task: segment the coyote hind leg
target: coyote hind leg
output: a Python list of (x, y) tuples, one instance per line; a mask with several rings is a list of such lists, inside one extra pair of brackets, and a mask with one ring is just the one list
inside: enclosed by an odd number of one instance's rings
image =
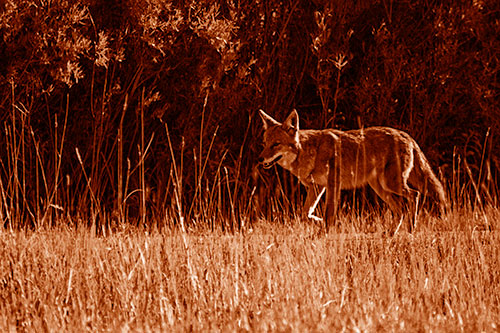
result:
[[(403, 177), (398, 180), (392, 180), (396, 182), (388, 184), (380, 179), (374, 179), (368, 183), (379, 197), (387, 204), (394, 215), (401, 222), (405, 215), (404, 213), (408, 210), (409, 214), (408, 227), (408, 231), (411, 232), (416, 225), (417, 207), (418, 199), (420, 195), (420, 192), (410, 188)], [(395, 228), (396, 231), (399, 228)]]
[(394, 191), (390, 191), (384, 188), (384, 187), (377, 178), (373, 180), (368, 183), (375, 192), (389, 207), (392, 212), (397, 215), (401, 215), (402, 211), (402, 206), (401, 199), (398, 194)]

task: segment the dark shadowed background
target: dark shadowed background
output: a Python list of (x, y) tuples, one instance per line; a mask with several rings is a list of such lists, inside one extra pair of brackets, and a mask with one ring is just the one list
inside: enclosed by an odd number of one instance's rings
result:
[[(497, 192), (496, 181), (500, 163), (500, 2), (495, 0), (475, 1), (307, 1), (303, 0), (229, 1), (92, 0), (64, 1), (0, 1), (0, 142), (1, 218), (6, 222), (21, 221), (34, 225), (54, 214), (64, 215), (71, 221), (98, 219), (103, 223), (128, 217), (169, 215), (170, 208), (181, 212), (190, 221), (197, 221), (200, 215), (214, 217), (248, 213), (253, 198), (283, 193), (275, 190), (278, 177), (285, 192), (297, 186), (295, 180), (280, 171), (251, 176), (262, 141), (262, 128), (256, 112), (260, 107), (280, 121), (295, 107), (301, 116), (301, 128), (333, 127), (344, 130), (381, 124), (405, 130), (415, 138), (437, 172), (447, 179), (451, 192), (471, 191), (496, 204)], [(266, 191), (252, 189), (263, 183)]]

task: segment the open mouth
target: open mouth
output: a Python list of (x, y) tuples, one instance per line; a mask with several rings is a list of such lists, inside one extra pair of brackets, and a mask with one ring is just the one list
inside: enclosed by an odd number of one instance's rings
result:
[(263, 165), (264, 168), (267, 169), (271, 168), (272, 166), (282, 158), (282, 155), (278, 156), (273, 160), (269, 162), (264, 162)]

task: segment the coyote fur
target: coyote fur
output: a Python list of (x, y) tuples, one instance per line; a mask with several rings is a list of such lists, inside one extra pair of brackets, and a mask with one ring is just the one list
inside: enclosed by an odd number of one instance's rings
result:
[(340, 190), (357, 188), (368, 184), (396, 215), (402, 213), (402, 199), (415, 200), (419, 194), (430, 195), (439, 203), (440, 212), (443, 213), (448, 204), (443, 186), (432, 170), (425, 156), (414, 139), (408, 133), (389, 127), (371, 127), (357, 130), (343, 131), (333, 129), (315, 130), (299, 130), (299, 116), (294, 109), (282, 124), (261, 110), (259, 110), (264, 129), (264, 147), (259, 157), (259, 162), (265, 168), (270, 168), (276, 163), (296, 176), (307, 189), (304, 211), (314, 220), (322, 220), (313, 213), (326, 188), (326, 227), (335, 222), (340, 194)]

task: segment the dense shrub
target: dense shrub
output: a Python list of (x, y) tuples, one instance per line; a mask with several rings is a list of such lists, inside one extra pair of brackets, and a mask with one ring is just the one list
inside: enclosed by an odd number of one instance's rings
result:
[(148, 201), (160, 211), (174, 201), (173, 167), (166, 125), (178, 165), (183, 155), (183, 203), (189, 208), (192, 199), (225, 178), (235, 200), (241, 191), (245, 206), (251, 190), (247, 182), (259, 148), (261, 127), (255, 113), (260, 107), (281, 119), (293, 108), (297, 108), (302, 118), (301, 127), (320, 128), (327, 126), (348, 129), (361, 126), (386, 125), (404, 129), (417, 139), (435, 167), (440, 167), (450, 180), (457, 155), (479, 185), (485, 177), (495, 178), (499, 166), (500, 146), (499, 136), (500, 120), (499, 97), (500, 4), (496, 1), (372, 1), (356, 2), (334, 1), (171, 1), (149, 0), (108, 1), (94, 0), (64, 1), (21, 0), (5, 2), (0, 9), (0, 119), (5, 129), (0, 150), (2, 187), (7, 194), (3, 199), (2, 217), (14, 212), (37, 221), (51, 207), (84, 216), (97, 209), (100, 216), (116, 210), (126, 198), (132, 204), (134, 189), (148, 190)]

